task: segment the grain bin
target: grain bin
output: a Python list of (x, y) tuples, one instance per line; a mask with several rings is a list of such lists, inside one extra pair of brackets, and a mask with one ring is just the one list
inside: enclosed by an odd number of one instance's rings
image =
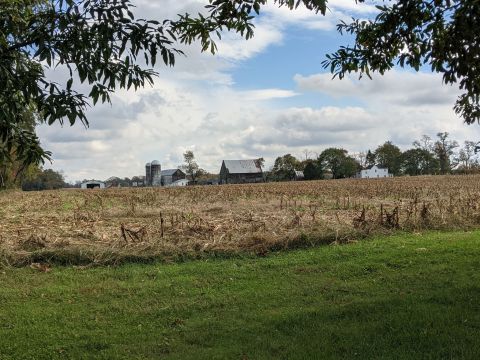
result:
[(155, 160), (151, 162), (151, 185), (154, 186), (161, 186), (161, 165), (159, 161)]

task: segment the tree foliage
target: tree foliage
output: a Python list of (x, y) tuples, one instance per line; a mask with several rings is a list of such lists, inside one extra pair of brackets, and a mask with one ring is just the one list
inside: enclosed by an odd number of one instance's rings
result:
[(323, 177), (323, 171), (322, 166), (320, 161), (308, 159), (304, 168), (304, 174), (305, 180), (313, 180), (322, 179)]
[(402, 153), (399, 147), (395, 145), (392, 142), (388, 141), (381, 145), (375, 150), (375, 156), (376, 164), (383, 168), (388, 168), (389, 172), (395, 176), (397, 176), (401, 173), (402, 157)]
[(413, 176), (420, 175), (433, 174), (437, 173), (439, 168), (438, 161), (435, 157), (433, 153), (425, 149), (419, 148), (413, 148), (406, 151), (402, 154), (402, 172), (407, 175)]
[[(39, 140), (35, 133), (35, 126), (37, 119), (31, 109), (19, 109), (18, 120), (14, 127), (7, 129), (6, 125), (0, 132), (3, 136), (0, 137), (0, 189), (4, 188), (17, 186), (23, 181), (31, 176), (31, 174), (39, 169), (37, 164), (42, 162), (42, 158), (49, 158), (50, 153), (45, 151), (41, 148)], [(0, 121), (0, 127), (5, 125)]]
[(286, 154), (276, 158), (272, 171), (273, 174), (277, 180), (293, 180), (295, 177), (295, 170), (299, 170), (301, 163), (297, 158), (290, 154)]
[(348, 151), (344, 149), (334, 148), (327, 148), (320, 154), (318, 159), (323, 169), (327, 170), (328, 169), (331, 171), (334, 179), (344, 178), (348, 178), (354, 176), (360, 168), (360, 166), (356, 160), (352, 157), (348, 155)]
[(22, 182), (22, 189), (25, 191), (29, 191), (36, 190), (34, 191), (59, 189), (69, 185), (65, 183), (63, 175), (60, 173), (51, 169), (45, 169), (47, 170), (40, 169), (35, 175), (30, 177), (30, 179), (27, 179)]
[(375, 152), (373, 152), (369, 149), (367, 152), (365, 162), (366, 160), (366, 166), (369, 167), (374, 166), (376, 163), (376, 157)]
[(424, 66), (429, 66), (433, 72), (442, 73), (444, 84), (458, 84), (463, 93), (459, 96), (454, 107), (456, 113), (463, 117), (466, 123), (471, 124), (480, 120), (480, 68), (478, 64), (480, 56), (480, 38), (477, 33), (480, 26), (480, 5), (478, 0), (396, 0), (376, 6), (379, 11), (375, 19), (371, 20), (356, 19), (350, 23), (341, 22), (338, 26), (338, 31), (356, 36), (354, 46), (342, 47), (334, 53), (327, 56), (324, 65), (340, 78), (351, 72), (358, 72), (370, 76), (371, 71), (383, 74), (395, 66), (410, 67), (418, 71)]

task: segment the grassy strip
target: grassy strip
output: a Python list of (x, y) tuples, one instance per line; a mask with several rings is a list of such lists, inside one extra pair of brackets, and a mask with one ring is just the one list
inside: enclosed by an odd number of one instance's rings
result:
[(370, 358), (431, 359), (454, 358), (475, 359), (480, 356), (480, 301), (480, 231), (463, 232), (398, 235), (345, 246), (321, 247), (273, 254), (265, 258), (247, 258), (208, 260), (169, 264), (132, 264), (111, 268), (55, 268), (45, 273), (26, 268), (4, 268), (0, 274), (0, 359), (214, 359), (265, 359)]

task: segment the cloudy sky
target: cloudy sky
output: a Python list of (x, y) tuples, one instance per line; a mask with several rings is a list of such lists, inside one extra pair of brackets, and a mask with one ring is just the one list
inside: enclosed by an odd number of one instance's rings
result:
[[(175, 68), (158, 67), (159, 76), (154, 85), (136, 92), (118, 91), (112, 98), (112, 104), (92, 107), (87, 114), (91, 125), (87, 130), (80, 124), (73, 126), (41, 126), (38, 131), (44, 147), (53, 152), (53, 163), (47, 166), (63, 172), (68, 181), (96, 178), (105, 179), (111, 176), (128, 177), (144, 174), (144, 163), (156, 159), (162, 163), (162, 168), (178, 167), (183, 161), (182, 154), (187, 150), (193, 150), (200, 167), (218, 173), (222, 159), (244, 159), (264, 157), (268, 169), (276, 157), (288, 153), (303, 158), (305, 148), (313, 154), (331, 146), (347, 148), (352, 153), (374, 148), (388, 140), (405, 149), (424, 134), (434, 137), (437, 132), (448, 131), (457, 141), (480, 140), (479, 125), (467, 126), (451, 110), (459, 91), (454, 87), (442, 85), (441, 76), (427, 72), (416, 73), (399, 68), (372, 80), (350, 76), (341, 80), (335, 79), (320, 65), (326, 54), (351, 42), (350, 38), (340, 36), (334, 29), (339, 20), (354, 17), (366, 18), (375, 15), (375, 8), (370, 4), (357, 5), (354, 0), (331, 0), (329, 13), (324, 17), (302, 9), (292, 11), (270, 5), (256, 23), (255, 37), (247, 42), (229, 34), (219, 42), (219, 54), (200, 54), (198, 45), (185, 49), (187, 56), (178, 58)], [(140, 17), (158, 19), (171, 18), (179, 13), (200, 11), (204, 1), (150, 0), (132, 0)], [(61, 69), (50, 75), (62, 79)]]

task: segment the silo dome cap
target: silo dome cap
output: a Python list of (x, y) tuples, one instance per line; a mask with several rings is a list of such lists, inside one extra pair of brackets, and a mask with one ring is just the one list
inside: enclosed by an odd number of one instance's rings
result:
[(160, 162), (156, 160), (155, 160), (151, 162), (151, 165), (160, 165)]
[(148, 162), (144, 165), (147, 166), (151, 166), (151, 164), (152, 163)]

